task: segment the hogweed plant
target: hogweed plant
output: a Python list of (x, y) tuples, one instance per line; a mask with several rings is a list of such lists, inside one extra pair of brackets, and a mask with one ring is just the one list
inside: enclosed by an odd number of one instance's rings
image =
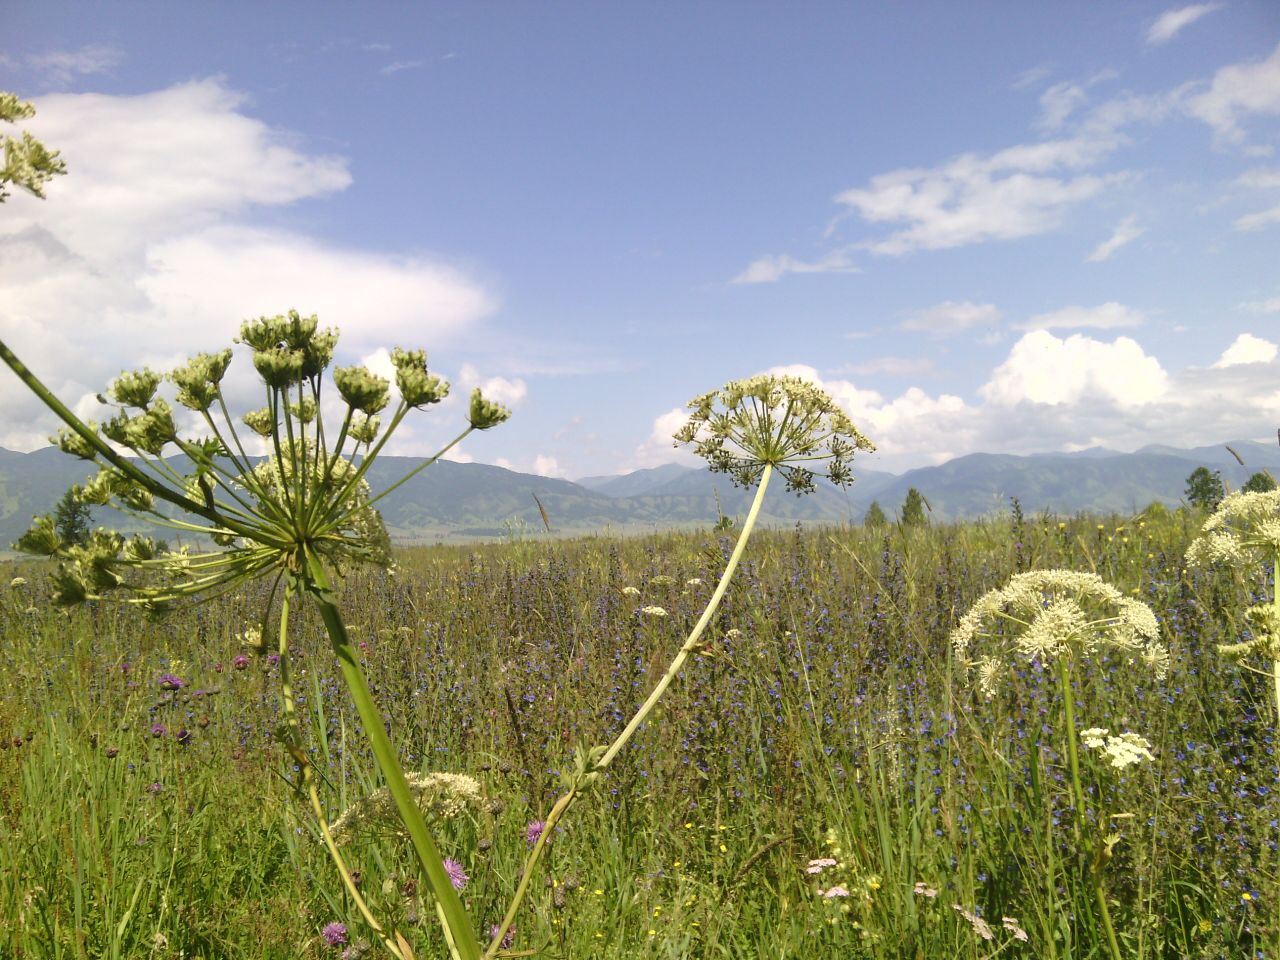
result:
[[(390, 564), (389, 539), (375, 506), (380, 499), (476, 431), (497, 426), (509, 412), (473, 391), (466, 427), (436, 455), (375, 496), (366, 480), (370, 469), (408, 413), (439, 403), (448, 395), (449, 384), (428, 371), (425, 351), (395, 349), (391, 355), (398, 397), (384, 428), (379, 415), (392, 404), (391, 382), (361, 366), (336, 367), (326, 382), (339, 334), (319, 327), (317, 319), (292, 313), (244, 322), (238, 341), (249, 348), (263, 386), (265, 405), (242, 416), (239, 423), (260, 439), (255, 457), (228, 409), (221, 385), (233, 350), (199, 355), (165, 376), (147, 369), (121, 374), (98, 399), (116, 412), (101, 424), (84, 421), (67, 409), (3, 343), (0, 357), (65, 425), (53, 442), (65, 452), (97, 465), (98, 473), (71, 493), (82, 504), (108, 505), (133, 518), (195, 538), (210, 546), (165, 550), (149, 537), (98, 529), (82, 544), (60, 542), (53, 516), (38, 517), (17, 548), (56, 559), (55, 600), (62, 604), (111, 599), (161, 612), (181, 601), (206, 600), (265, 577), (270, 583), (268, 614), (279, 597), (278, 645), (280, 689), (285, 721), (277, 735), (299, 767), (328, 849), (354, 902), (392, 955), (408, 960), (413, 951), (399, 934), (387, 934), (369, 912), (325, 820), (311, 765), (301, 745), (289, 663), (290, 610), (305, 598), (318, 609), (389, 795), (433, 896), (449, 952), (459, 960), (479, 960), (478, 940), (419, 805), (421, 792), (406, 777), (350, 640), (334, 591), (334, 579), (352, 564)], [(181, 435), (175, 409), (158, 391), (165, 380), (172, 384), (174, 401), (192, 414), (205, 436)], [(321, 414), (329, 385), (337, 391), (345, 408), (337, 431), (328, 430)], [(269, 630), (265, 614), (257, 636), (264, 647)]]
[[(874, 445), (862, 434), (832, 398), (809, 381), (787, 376), (760, 375), (726, 384), (723, 388), (697, 396), (688, 405), (692, 413), (684, 426), (674, 436), (676, 445), (692, 444), (696, 453), (707, 460), (712, 471), (728, 473), (736, 485), (757, 488), (731, 555), (706, 607), (659, 680), (621, 732), (606, 746), (578, 747), (568, 790), (557, 799), (543, 822), (507, 914), (497, 928), (486, 957), (494, 956), (500, 939), (513, 922), (537, 863), (553, 830), (578, 798), (594, 784), (649, 717), (690, 656), (708, 650), (702, 637), (719, 607), (757, 521), (773, 472), (782, 473), (788, 489), (800, 495), (813, 490), (818, 475), (843, 486), (854, 480), (849, 465), (856, 451), (874, 451)], [(648, 617), (666, 617), (666, 609), (647, 605), (641, 612)]]
[[(1077, 663), (1109, 649), (1145, 665), (1158, 680), (1167, 674), (1169, 659), (1167, 648), (1160, 642), (1157, 618), (1147, 605), (1124, 594), (1094, 574), (1062, 570), (1038, 570), (1014, 575), (1005, 586), (985, 593), (966, 613), (950, 637), (957, 661), (976, 674), (979, 687), (988, 698), (995, 695), (1014, 660), (1037, 661), (1054, 671), (1063, 705), (1065, 746), (1070, 768), (1076, 837), (1085, 843), (1091, 883), (1112, 960), (1123, 960), (1104, 891), (1102, 871), (1111, 850), (1093, 842), (1084, 831), (1087, 810), (1081, 775), (1075, 702), (1071, 679)], [(1107, 731), (1087, 730), (1090, 744), (1102, 737), (1101, 746), (1111, 752)], [(1115, 738), (1118, 752), (1128, 743), (1131, 756), (1140, 744), (1123, 739)]]

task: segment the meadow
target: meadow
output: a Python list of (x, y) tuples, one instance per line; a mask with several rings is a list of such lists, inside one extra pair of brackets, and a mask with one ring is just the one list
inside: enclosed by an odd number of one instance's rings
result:
[[(1121, 655), (1094, 655), (1074, 673), (1077, 725), (1141, 732), (1155, 760), (1115, 771), (1084, 755), (1089, 815), (1107, 809), (1106, 896), (1125, 957), (1280, 957), (1276, 722), (1269, 679), (1221, 658), (1214, 645), (1240, 639), (1244, 609), (1266, 590), (1266, 576), (1186, 568), (1182, 558), (1203, 517), (1159, 510), (1137, 518), (1010, 516), (965, 525), (758, 531), (712, 625), (713, 642), (691, 663), (597, 789), (555, 831), (510, 948), (549, 957), (1076, 958), (1108, 956), (1087, 880), (1086, 850), (1075, 825), (1053, 672), (1027, 663), (989, 699), (957, 665), (948, 635), (974, 600), (1021, 570), (1056, 567), (1092, 571), (1154, 608), (1172, 659), (1165, 679)], [(358, 958), (373, 938), (341, 890), (279, 740), (278, 662), (241, 644), (245, 613), (266, 599), (254, 587), (157, 619), (109, 602), (59, 610), (40, 564), (20, 564), (0, 592), (0, 957)], [(489, 801), (476, 815), (451, 821), (443, 849), (467, 875), (462, 900), (484, 923), (497, 922), (529, 848), (529, 831), (560, 792), (575, 745), (608, 742), (635, 710), (699, 615), (732, 547), (732, 531), (399, 550), (394, 572), (360, 568), (340, 584), (341, 601), (387, 726), (408, 770), (467, 772), (483, 782)], [(330, 820), (376, 787), (376, 774), (318, 616), (303, 610), (291, 654), (308, 744)], [(387, 831), (360, 834), (346, 849), (369, 904), (427, 957), (442, 949), (404, 838)]]

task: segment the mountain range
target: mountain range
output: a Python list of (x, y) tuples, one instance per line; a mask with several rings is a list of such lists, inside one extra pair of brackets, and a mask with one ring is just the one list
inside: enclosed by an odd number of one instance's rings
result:
[[(1188, 475), (1200, 465), (1219, 472), (1228, 490), (1239, 488), (1252, 473), (1265, 470), (1280, 478), (1280, 447), (1245, 440), (1221, 445), (1188, 449), (1151, 445), (1129, 454), (1098, 448), (1071, 453), (1020, 456), (978, 453), (898, 474), (855, 468), (856, 482), (847, 489), (820, 483), (814, 493), (800, 498), (787, 493), (779, 482), (766, 498), (760, 523), (772, 525), (859, 523), (873, 500), (892, 517), (912, 486), (924, 495), (935, 521), (965, 519), (1007, 511), (1016, 496), (1025, 512), (1134, 514), (1155, 501), (1174, 507), (1182, 501)], [(562, 534), (623, 533), (714, 524), (720, 516), (742, 519), (754, 492), (734, 487), (724, 475), (672, 464), (615, 476), (586, 476), (576, 482), (521, 473), (494, 466), (440, 461), (378, 503), (393, 539), (403, 542), (464, 541), (523, 538), (544, 533), (543, 509), (553, 532)], [(71, 484), (83, 482), (94, 468), (49, 447), (26, 454), (0, 449), (0, 544), (10, 544), (24, 532), (34, 514), (48, 512)], [(381, 457), (369, 472), (373, 490), (386, 488), (422, 461), (413, 458)], [(128, 520), (98, 509), (94, 522), (112, 525)]]

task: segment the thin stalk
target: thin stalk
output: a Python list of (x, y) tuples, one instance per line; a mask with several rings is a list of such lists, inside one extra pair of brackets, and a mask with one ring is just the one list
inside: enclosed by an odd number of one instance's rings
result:
[[(1077, 735), (1074, 713), (1074, 700), (1070, 684), (1070, 670), (1068, 656), (1060, 656), (1058, 660), (1058, 678), (1063, 697), (1069, 761), (1074, 795), (1075, 812), (1074, 823), (1077, 842), (1087, 835), (1084, 825), (1085, 807), (1076, 739)], [(1090, 859), (1090, 871), (1092, 875), (1093, 887), (1101, 921), (1105, 931), (1112, 960), (1124, 960), (1120, 950), (1110, 915), (1102, 879), (1101, 852), (1098, 856)]]
[(681, 668), (713, 617), (734, 574), (758, 516), (773, 469), (772, 464), (765, 464), (755, 498), (752, 503), (738, 540), (717, 586), (705, 610), (666, 672), (644, 703), (611, 745), (597, 764), (598, 769), (605, 769), (645, 720)]
[(451, 950), (459, 960), (480, 960), (480, 950), (471, 921), (444, 867), (442, 858), (411, 791), (395, 750), (383, 726), (383, 721), (363, 673), (357, 661), (343, 620), (333, 600), (332, 588), (319, 556), (307, 551), (305, 573), (313, 599), (320, 611), (345, 680), (373, 750), (375, 759), (411, 841), (429, 886), (437, 901), (445, 935)]
[(301, 748), (300, 728), (292, 684), (292, 673), (289, 660), (288, 633), (290, 602), (297, 592), (297, 587), (291, 584), (284, 596), (280, 615), (278, 643), (281, 699), (286, 722), (286, 749), (298, 765), (325, 845), (347, 890), (358, 910), (389, 952), (399, 960), (406, 960), (398, 947), (386, 934), (357, 888), (354, 878), (334, 840), (316, 787), (314, 773), (310, 759)]
[[(607, 768), (654, 708), (696, 646), (719, 606), (740, 560), (759, 514), (773, 469), (772, 464), (765, 464), (757, 491), (736, 544), (718, 584), (701, 616), (664, 675), (627, 725), (596, 763), (595, 770), (602, 771)], [(546, 819), (543, 830), (526, 863), (519, 884), (504, 918), (484, 955), (484, 960), (490, 960), (495, 956), (505, 935), (516, 915), (527, 891), (529, 882), (549, 836), (556, 823), (564, 816), (580, 793), (576, 788), (559, 797)]]

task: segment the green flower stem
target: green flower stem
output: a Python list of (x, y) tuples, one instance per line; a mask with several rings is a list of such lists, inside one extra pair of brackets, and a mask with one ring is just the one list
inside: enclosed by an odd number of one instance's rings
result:
[[(1074, 826), (1077, 843), (1085, 836), (1085, 803), (1080, 772), (1078, 749), (1076, 741), (1078, 736), (1074, 713), (1074, 699), (1071, 691), (1069, 657), (1065, 655), (1058, 657), (1058, 678), (1063, 697), (1069, 762), (1073, 789), (1073, 802), (1075, 806)], [(1107, 938), (1112, 960), (1124, 960), (1119, 948), (1111, 918), (1102, 879), (1101, 852), (1096, 858), (1090, 861), (1090, 872), (1099, 913)]]
[(761, 474), (758, 489), (733, 552), (710, 600), (702, 615), (664, 675), (639, 710), (597, 763), (597, 769), (607, 768), (617, 754), (626, 744), (647, 717), (697, 645), (703, 633), (714, 615), (735, 572), (760, 511), (772, 472), (773, 464), (766, 463)]
[(399, 960), (405, 960), (404, 956), (376, 919), (359, 891), (354, 879), (331, 833), (328, 821), (315, 784), (315, 776), (310, 759), (300, 745), (300, 728), (293, 689), (288, 647), (288, 629), (291, 598), (297, 594), (297, 586), (291, 584), (284, 597), (281, 608), (278, 643), (281, 698), (286, 725), (283, 739), (286, 750), (298, 765), (325, 845), (351, 898), (358, 910), (389, 952)]
[(472, 924), (444, 867), (442, 858), (410, 789), (397, 755), (383, 727), (383, 721), (355, 656), (344, 622), (333, 600), (332, 588), (319, 556), (307, 551), (305, 577), (323, 619), (345, 680), (373, 750), (376, 761), (414, 848), (428, 884), (438, 903), (447, 939), (457, 960), (480, 960), (480, 951)]

